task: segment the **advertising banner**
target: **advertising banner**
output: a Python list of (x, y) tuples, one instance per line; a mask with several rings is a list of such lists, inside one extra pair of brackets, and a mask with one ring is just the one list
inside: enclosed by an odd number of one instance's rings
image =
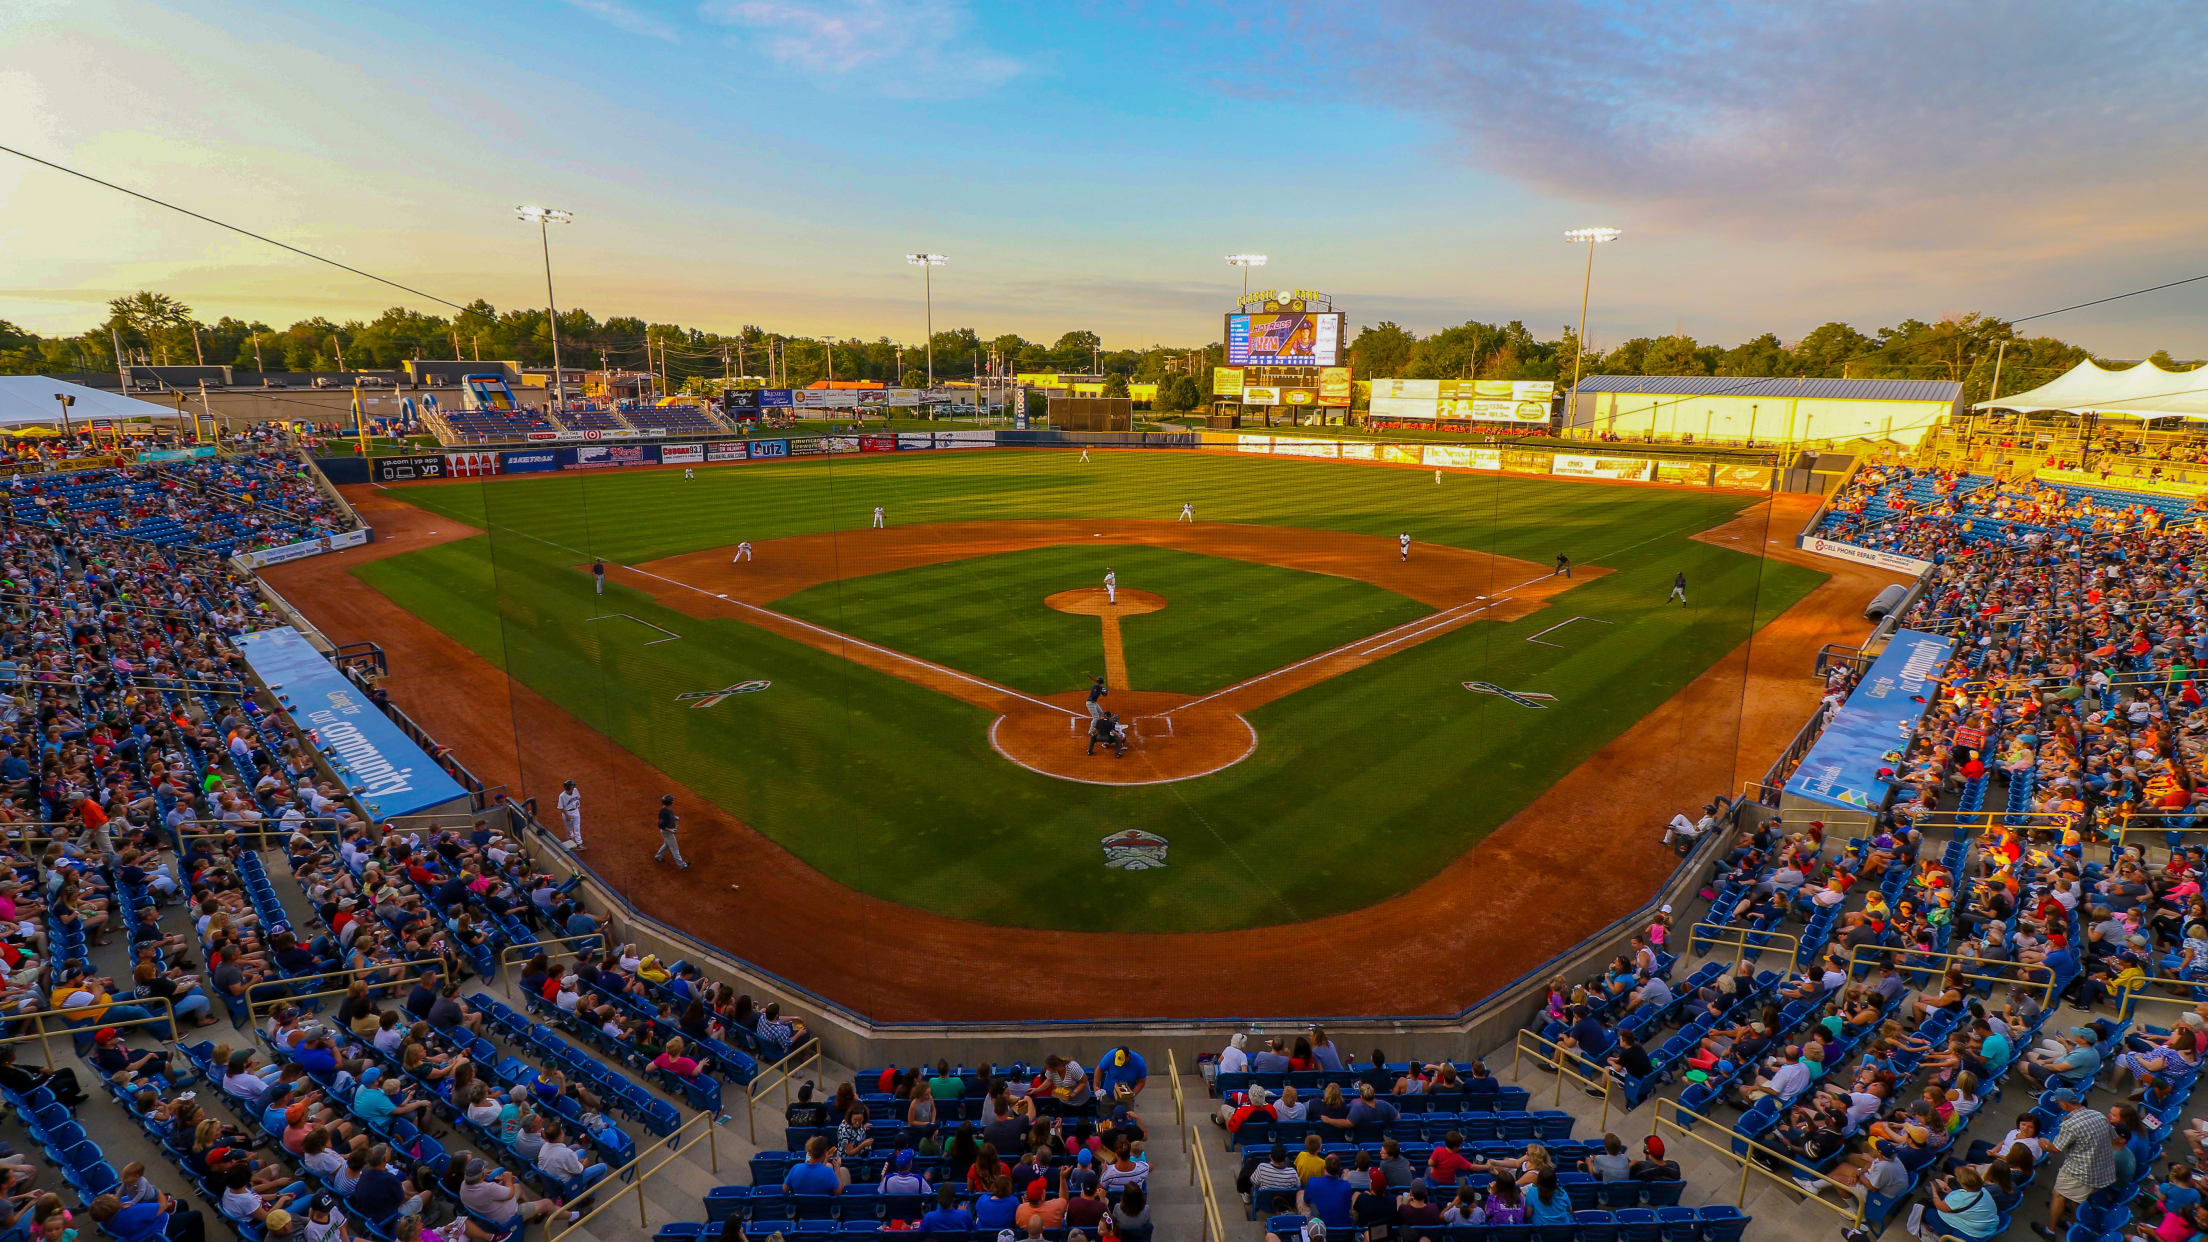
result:
[(149, 450), (137, 453), (137, 460), (146, 463), (196, 459), (215, 456), (217, 451), (213, 446), (203, 445), (177, 449)]
[(794, 404), (792, 391), (785, 389), (764, 389), (759, 391), (757, 404), (761, 408), (790, 408)]
[(921, 404), (922, 396), (921, 390), (900, 388), (887, 390), (887, 404), (892, 407), (911, 407), (916, 408)]
[(845, 435), (819, 437), (815, 442), (821, 454), (849, 454), (861, 451), (860, 437)]
[(563, 463), (563, 469), (589, 469), (623, 467), (654, 464), (658, 461), (658, 445), (581, 445), (575, 451), (575, 460), (572, 465)]
[(1647, 459), (1614, 458), (1559, 454), (1552, 457), (1551, 468), (1553, 474), (1559, 475), (1614, 480), (1647, 481), (1651, 464)]
[(1244, 369), (1237, 367), (1213, 367), (1212, 390), (1213, 395), (1239, 399), (1244, 385)]
[(705, 446), (705, 459), (710, 462), (726, 462), (746, 460), (750, 455), (751, 444), (739, 441), (713, 443)]
[(1716, 487), (1764, 491), (1770, 489), (1772, 472), (1768, 466), (1754, 466), (1717, 465), (1713, 468), (1712, 485)]
[(1387, 444), (1378, 446), (1379, 452), (1378, 460), (1395, 464), (1417, 465), (1422, 463), (1422, 446), (1409, 444)]
[(853, 409), (858, 407), (860, 393), (856, 390), (846, 390), (801, 389), (792, 391), (791, 395), (795, 408), (814, 409)]
[(1340, 365), (1345, 317), (1344, 313), (1291, 311), (1272, 313), (1234, 313), (1226, 316), (1226, 361), (1229, 366), (1274, 365), (1328, 367)]
[(1930, 682), (1946, 665), (1954, 646), (1948, 637), (1904, 629), (1898, 630), (1784, 786), (1787, 793), (1833, 806), (1872, 811), (1882, 803), (1899, 757), (1928, 708)]
[(1550, 457), (1546, 454), (1522, 450), (1499, 450), (1500, 459), (1499, 468), (1507, 472), (1541, 474), (1550, 474)]
[(1342, 442), (1322, 439), (1298, 439), (1287, 437), (1275, 437), (1271, 451), (1276, 455), (1334, 458), (1339, 456)]
[(1438, 380), (1438, 416), (1444, 420), (1540, 423), (1549, 420), (1553, 381), (1476, 380)]
[(875, 409), (886, 408), (889, 404), (889, 394), (887, 390), (854, 390), (857, 407), (863, 409)]
[(933, 433), (899, 433), (894, 437), (898, 451), (927, 450), (935, 448)]
[(898, 446), (897, 437), (893, 435), (866, 435), (857, 438), (858, 450), (863, 453), (894, 452)]
[(49, 466), (50, 472), (58, 472), (117, 467), (123, 463), (121, 457), (114, 455), (88, 455), (66, 458), (51, 462)]
[(521, 451), (508, 451), (502, 455), (501, 470), (507, 474), (549, 472), (559, 470), (559, 449), (534, 449)]
[(1499, 471), (1502, 469), (1502, 450), (1491, 448), (1472, 448), (1471, 453), (1471, 467), (1475, 469)]
[(380, 820), (418, 813), (466, 798), (468, 794), (424, 753), (352, 682), (327, 661), (294, 629), (284, 627), (244, 634), (234, 642), (257, 677), (266, 685), (282, 685), (292, 719), (307, 732), (347, 786), (360, 788), (359, 800), (370, 816)]
[(1339, 444), (1339, 456), (1346, 460), (1377, 460), (1377, 446), (1366, 442), (1344, 441)]
[(791, 441), (776, 439), (770, 440), (753, 441), (750, 445), (750, 456), (754, 459), (772, 459), (785, 458), (790, 455)]
[(371, 470), (373, 481), (383, 483), (444, 477), (444, 459), (442, 455), (415, 455), (372, 459)]
[(1242, 436), (1235, 443), (1237, 451), (1249, 453), (1270, 454), (1272, 446), (1272, 436)]
[(794, 439), (789, 442), (791, 456), (807, 456), (816, 455), (826, 452), (821, 440), (816, 438), (810, 439)]
[(1816, 554), (1888, 570), (1898, 574), (1918, 576), (1932, 568), (1932, 562), (1892, 552), (1858, 546), (1813, 536), (1801, 537), (1800, 545), (1803, 549)]
[(1352, 371), (1348, 366), (1322, 368), (1320, 375), (1318, 389), (1321, 404), (1346, 406), (1351, 403), (1353, 388)]
[(754, 410), (760, 407), (761, 389), (728, 389), (724, 397), (724, 408), (731, 410)]
[(1374, 379), (1371, 395), (1376, 401), (1383, 398), (1395, 398), (1432, 401), (1440, 397), (1441, 381), (1430, 379)]
[(1319, 403), (1319, 391), (1315, 388), (1284, 388), (1280, 390), (1281, 404), (1292, 406), (1313, 406)]
[(1689, 485), (1706, 486), (1709, 478), (1709, 466), (1705, 463), (1658, 460), (1655, 464), (1655, 478), (1658, 482)]
[(534, 431), (526, 433), (525, 438), (532, 441), (545, 441), (565, 439), (570, 437), (558, 432), (546, 431)]
[(265, 549), (238, 554), (250, 568), (260, 568), (322, 554), (340, 549), (365, 545), (369, 540), (369, 531), (363, 528)]
[(961, 449), (994, 447), (996, 440), (996, 432), (986, 429), (963, 429), (935, 433), (935, 441), (937, 449)]
[(495, 451), (446, 452), (446, 476), (456, 478), (493, 476), (500, 472), (500, 453)]
[(1383, 396), (1378, 394), (1377, 389), (1369, 404), (1369, 418), (1376, 422), (1395, 421), (1431, 421), (1435, 419), (1439, 403), (1436, 398)]
[(1244, 404), (1261, 405), (1281, 405), (1281, 389), (1270, 386), (1250, 386), (1243, 389), (1241, 397)]
[(662, 464), (672, 464), (681, 465), (701, 463), (706, 460), (703, 444), (664, 444), (660, 446), (660, 460)]
[(1423, 465), (1461, 469), (1473, 467), (1473, 449), (1459, 445), (1424, 445), (1423, 450)]

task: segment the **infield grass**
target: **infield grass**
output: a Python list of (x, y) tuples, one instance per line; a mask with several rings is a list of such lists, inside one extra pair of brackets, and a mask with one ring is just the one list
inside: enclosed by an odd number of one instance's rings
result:
[[(1800, 598), (1821, 575), (1689, 539), (1755, 502), (1753, 496), (1467, 475), (1344, 464), (1161, 452), (1098, 453), (1085, 467), (1070, 452), (922, 453), (702, 469), (511, 478), (405, 489), (405, 500), (487, 531), (478, 537), (359, 566), (358, 577), (841, 882), (873, 894), (960, 917), (1013, 926), (1170, 931), (1260, 926), (1358, 909), (1415, 886)], [(579, 567), (595, 555), (626, 565), (747, 540), (865, 527), (876, 503), (897, 523), (1085, 517), (1171, 519), (1186, 500), (1204, 521), (1254, 522), (1455, 544), (1545, 564), (1558, 552), (1611, 569), (1518, 622), (1478, 622), (1257, 709), (1257, 753), (1212, 777), (1160, 786), (1114, 787), (1068, 783), (1010, 765), (988, 746), (989, 713), (733, 620), (694, 619), (616, 584), (600, 599)], [(1050, 591), (1097, 584), (1096, 548), (1045, 548), (822, 585), (782, 602), (794, 614), (1019, 688), (1075, 689), (1098, 648), (1096, 621), (1043, 607)], [(1197, 694), (1421, 614), (1421, 605), (1364, 584), (1173, 550), (1112, 547), (1122, 585), (1159, 590), (1170, 606), (1124, 623), (1135, 687)], [(1097, 841), (1130, 826), (1169, 838), (1168, 867), (1143, 873), (1106, 870)], [(1557, 695), (1559, 710), (1530, 711), (1461, 689), (1467, 679)], [(755, 677), (773, 687), (695, 712), (673, 696)], [(1524, 639), (1576, 614), (1611, 624), (1574, 623), (1544, 647)], [(1676, 572), (1689, 575), (1691, 609), (1664, 603)], [(548, 793), (566, 773), (527, 769), (528, 792)], [(684, 636), (647, 647), (656, 635), (620, 613)]]

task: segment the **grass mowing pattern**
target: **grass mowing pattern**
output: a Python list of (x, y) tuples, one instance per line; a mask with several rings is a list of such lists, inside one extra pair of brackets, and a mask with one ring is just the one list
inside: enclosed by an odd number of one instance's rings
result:
[[(360, 578), (848, 886), (950, 915), (1006, 925), (1162, 931), (1256, 927), (1360, 908), (1416, 885), (1807, 592), (1821, 575), (1688, 539), (1753, 502), (1746, 496), (1464, 475), (1337, 464), (1159, 452), (1095, 454), (1005, 451), (703, 468), (691, 482), (672, 471), (563, 475), (408, 489), (406, 499), (490, 533), (357, 568)], [(894, 523), (1084, 517), (1171, 519), (1186, 500), (1203, 520), (1259, 522), (1455, 544), (1546, 563), (1558, 552), (1614, 570), (1517, 623), (1481, 622), (1266, 706), (1251, 717), (1262, 743), (1249, 760), (1203, 780), (1148, 787), (1077, 786), (1008, 765), (987, 746), (987, 713), (733, 621), (698, 621), (615, 585), (599, 600), (580, 566), (594, 554), (629, 564), (703, 548), (865, 525), (878, 502)], [(1230, 681), (1230, 667), (1286, 663), (1265, 645), (1290, 643), (1276, 613), (1309, 601), (1315, 575), (1287, 573), (1268, 596), (1182, 638), (1139, 639), (1128, 657), (1139, 689), (1177, 689), (1168, 676)], [(1095, 621), (1052, 613), (1028, 585), (983, 604), (955, 572), (931, 581), (945, 615), (994, 644), (1012, 685), (1059, 686), (1052, 618), (1083, 623), (1093, 651)], [(1131, 874), (1103, 869), (1096, 841), (1131, 826), (1171, 840), (1167, 869)], [(924, 598), (878, 606), (880, 582), (839, 584), (852, 615), (925, 614)], [(693, 712), (672, 696), (750, 678), (772, 679), (773, 689)], [(1557, 710), (1533, 712), (1460, 689), (1468, 679), (1558, 695)], [(626, 622), (584, 619), (623, 611), (685, 636), (647, 648), (650, 633)], [(1547, 648), (1523, 639), (1576, 614), (1614, 623), (1571, 625)], [(1665, 604), (1673, 573), (1686, 572), (1693, 608)], [(532, 792), (575, 773), (526, 770)], [(1135, 582), (1129, 548), (1112, 549), (1124, 585)], [(1358, 583), (1361, 608), (1400, 599)], [(1332, 620), (1292, 642), (1318, 651)], [(1265, 568), (1194, 558), (1211, 573)], [(1020, 553), (988, 558), (1032, 575)]]

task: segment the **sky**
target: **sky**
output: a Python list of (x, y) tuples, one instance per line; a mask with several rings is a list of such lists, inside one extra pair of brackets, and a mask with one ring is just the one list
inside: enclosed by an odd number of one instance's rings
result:
[[(1543, 338), (1577, 318), (1586, 254), (1560, 235), (1583, 224), (1624, 230), (1596, 255), (1588, 317), (1591, 344), (1676, 332), (1730, 344), (1768, 329), (1790, 341), (1831, 318), (1864, 327), (1977, 310), (2012, 319), (2208, 271), (2198, 117), (2208, 112), (2208, 26), (2188, 4), (1853, 0), (1647, 4), (1577, 0), (1275, 0), (1263, 5), (966, 0), (400, 0), (279, 4), (239, 0), (7, 0), (0, 21), (0, 142), (459, 302), (541, 306), (544, 256), (513, 205), (540, 202), (575, 212), (550, 238), (561, 304), (727, 331), (751, 322), (788, 332), (919, 339), (926, 319), (916, 249), (949, 257), (933, 274), (933, 323), (1046, 340), (1085, 327), (1115, 348), (1212, 342), (1241, 285), (1225, 254), (1267, 253), (1252, 286), (1325, 290), (1357, 327), (1388, 319), (1422, 332), (1461, 322), (1522, 320)], [(448, 309), (0, 154), (0, 318), (56, 335), (100, 322), (108, 298), (155, 287), (211, 318), (368, 317), (393, 304)], [(2208, 281), (2032, 324), (2110, 357), (2208, 354)]]

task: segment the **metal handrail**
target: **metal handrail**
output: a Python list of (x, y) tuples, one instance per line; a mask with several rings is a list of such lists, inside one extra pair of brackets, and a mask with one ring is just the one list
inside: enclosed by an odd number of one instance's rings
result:
[[(2129, 1020), (2133, 1015), (2133, 1011), (2139, 1004), (2170, 1004), (2189, 1007), (2199, 1004), (2208, 997), (2208, 984), (2163, 976), (2149, 976), (2137, 982), (2117, 989), (2116, 997), (2119, 1020)], [(2183, 990), (2183, 995), (2165, 995), (2150, 993), (2148, 988), (2163, 987)]]
[(1191, 1184), (1198, 1186), (1203, 1213), (1203, 1242), (1225, 1242), (1223, 1219), (1219, 1211), (1215, 1190), (1209, 1172), (1205, 1145), (1200, 1138), (1192, 1139), (1187, 1126), (1185, 1104), (1176, 1055), (1168, 1048), (1168, 1070), (1176, 1114), (1176, 1128), (1180, 1130), (1184, 1152), (1190, 1154), (1189, 1176)]
[[(1822, 1184), (1852, 1195), (1852, 1191), (1826, 1174), (1800, 1162), (1782, 1152), (1751, 1140), (1709, 1117), (1684, 1108), (1673, 1099), (1657, 1097), (1652, 1128), (1660, 1132), (1667, 1125), (1680, 1137), (1694, 1140), (1725, 1159), (1740, 1164), (1742, 1171), (1736, 1204), (1744, 1207), (1751, 1172), (1757, 1173), (1798, 1194), (1801, 1190), (1791, 1177), (1773, 1171), (1752, 1156), (1763, 1156), (1791, 1167)], [(1855, 1198), (1852, 1209), (1826, 1200), (1821, 1192), (1803, 1197), (1847, 1219), (1850, 1229), (1863, 1227), (1866, 1202)], [(1727, 1135), (1730, 1141), (1722, 1144), (1694, 1132), (1694, 1123), (1706, 1124)]]
[[(1852, 974), (1858, 966), (1867, 963), (1879, 966), (1888, 955), (1901, 959), (1933, 959), (1946, 962), (1967, 962), (1993, 966), (2005, 966), (2018, 971), (2036, 972), (2046, 977), (2038, 980), (1962, 971), (1962, 977), (1971, 981), (2022, 987), (2044, 993), (2043, 1004), (2050, 1009), (2054, 1007), (2055, 972), (2042, 964), (1982, 958), (1971, 955), (1948, 953), (1934, 950), (1904, 949), (1891, 946), (1863, 944), (1851, 947), (1847, 964), (1848, 973)], [(1945, 969), (1924, 961), (1897, 960), (1893, 964), (1897, 970), (1938, 970), (1944, 974)]]
[[(585, 1214), (558, 1232), (549, 1234), (545, 1242), (558, 1242), (584, 1228), (591, 1220), (626, 1196), (634, 1194), (637, 1205), (639, 1231), (648, 1230), (649, 1224), (643, 1187), (662, 1170), (701, 1141), (709, 1145), (711, 1172), (718, 1173), (717, 1128), (712, 1113), (699, 1112), (644, 1150), (621, 1168), (609, 1171), (590, 1189), (593, 1194), (598, 1187), (617, 1181), (626, 1182)], [(704, 1133), (676, 1146), (676, 1140), (692, 1127), (703, 1122)], [(648, 1168), (641, 1168), (645, 1159), (665, 1149), (666, 1158)]]
[(109, 1005), (159, 1003), (166, 1015), (116, 1021), (83, 1017), (86, 1007), (34, 1011), (29, 1013), (0, 1015), (0, 1026), (35, 1018), (38, 1029), (32, 1034), (0, 1037), (0, 1045), (39, 1040), (49, 1068), (55, 1062), (49, 1037), (56, 1032), (48, 1030), (45, 1019), (50, 1017), (75, 1018), (61, 1028), (62, 1033), (95, 1030), (102, 1027), (129, 1028), (163, 1022), (168, 1024), (169, 1038), (158, 1042), (173, 1044), (179, 1041), (180, 1035), (173, 1002), (164, 997), (135, 998), (128, 1000), (117, 1000), (111, 997)]
[[(1615, 1073), (1606, 1065), (1596, 1066), (1536, 1032), (1519, 1029), (1514, 1045), (1513, 1082), (1521, 1082), (1523, 1061), (1529, 1054), (1537, 1065), (1543, 1065), (1555, 1072), (1557, 1083), (1552, 1108), (1561, 1108), (1564, 1080), (1569, 1077), (1591, 1092), (1599, 1088), (1603, 1106), (1598, 1128), (1606, 1130), (1609, 1112), (1614, 1101), (1616, 1084)], [(1589, 1065), (1600, 1078), (1591, 1077), (1568, 1065), (1565, 1058), (1569, 1056)], [(1528, 1049), (1527, 1040), (1532, 1041), (1538, 1046)]]
[[(781, 1089), (785, 1111), (791, 1103), (790, 1083), (798, 1072), (821, 1063), (822, 1051), (819, 1042), (814, 1039), (807, 1049), (793, 1051), (777, 1062), (756, 1071), (751, 1082), (743, 1084), (746, 1096), (747, 1122), (750, 1141), (757, 1144), (755, 1103), (762, 1095), (776, 1087)], [(769, 1075), (780, 1075), (772, 1081), (768, 1081)]]
[[(444, 959), (431, 957), (422, 959), (263, 980), (259, 986), (295, 984), (329, 980), (346, 980), (348, 987), (337, 989), (340, 993), (349, 991), (349, 983), (359, 977), (387, 970), (403, 970), (425, 966), (442, 967), (446, 964)], [(293, 1000), (329, 994), (320, 991), (312, 993), (295, 993), (274, 999)], [(253, 1002), (248, 1008), (256, 1010), (268, 1000)], [(376, 983), (369, 986), (395, 986), (397, 980), (386, 983)]]
[(540, 940), (528, 945), (511, 945), (501, 951), (499, 961), (501, 970), (517, 961), (525, 961), (543, 951), (546, 946), (587, 940), (605, 942), (605, 934), (601, 932), (592, 932), (573, 936), (562, 937), (550, 940)]
[[(1788, 961), (1799, 962), (1800, 950), (1800, 938), (1789, 933), (1770, 931), (1759, 932), (1749, 928), (1719, 924), (1697, 923), (1690, 927), (1687, 941), (1689, 954), (1695, 953), (1695, 945), (1706, 943), (1716, 946), (1732, 946), (1735, 950), (1733, 960), (1737, 963), (1746, 959), (1748, 950), (1778, 950), (1777, 942), (1786, 942)], [(1749, 944), (1747, 938), (1752, 935), (1766, 937), (1766, 944)]]

